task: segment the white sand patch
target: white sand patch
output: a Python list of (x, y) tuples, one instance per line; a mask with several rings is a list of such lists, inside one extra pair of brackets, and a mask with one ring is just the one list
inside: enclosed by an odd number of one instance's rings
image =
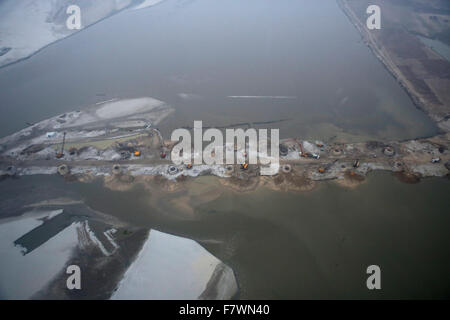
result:
[(134, 8), (135, 10), (142, 9), (153, 6), (165, 0), (144, 0), (144, 2)]
[(21, 169), (18, 170), (18, 174), (23, 176), (30, 175), (50, 175), (57, 174), (57, 167), (43, 167), (31, 166), (33, 167), (29, 167)]
[(307, 141), (303, 141), (302, 143), (303, 149), (306, 153), (307, 152), (315, 154), (320, 154), (320, 148), (319, 148), (314, 144)]
[(61, 209), (59, 210), (51, 211), (47, 217), (47, 219), (51, 219), (56, 217), (57, 216), (58, 216), (63, 213), (63, 210)]
[(119, 248), (119, 246), (115, 241), (113, 237), (113, 236), (117, 231), (117, 230), (113, 228), (104, 232), (105, 237), (106, 237), (114, 248), (117, 249)]
[(123, 168), (133, 176), (150, 175), (160, 175), (164, 176), (167, 180), (175, 180), (182, 175), (192, 177), (197, 177), (203, 174), (211, 174), (220, 177), (228, 177), (225, 166), (219, 165), (194, 165), (191, 170), (185, 170), (184, 165), (174, 166), (179, 170), (174, 174), (169, 174), (169, 168), (173, 165), (160, 165), (154, 166), (134, 165), (130, 165)]
[(137, 258), (126, 272), (123, 279), (120, 283), (117, 290), (110, 299), (197, 299), (204, 290), (216, 267), (221, 262), (202, 247), (194, 241), (178, 237), (152, 230), (147, 240)]
[[(70, 131), (66, 132), (66, 142), (76, 141), (82, 139), (99, 137), (106, 134), (106, 130), (93, 130), (91, 131)], [(63, 140), (64, 132), (54, 132), (50, 138), (45, 134), (32, 139), (21, 147), (25, 148), (26, 146), (38, 144), (51, 143), (59, 143)]]
[(94, 232), (90, 229), (88, 221), (84, 221), (82, 225), (84, 228), (91, 242), (98, 246), (102, 253), (106, 256), (108, 256), (112, 254), (105, 248), (103, 244), (96, 236)]
[(15, 0), (5, 0), (0, 3), (0, 47), (7, 47), (12, 49), (3, 56), (0, 57), (0, 66), (10, 63), (27, 56), (43, 47), (49, 43), (56, 41), (59, 37), (53, 34), (50, 24), (45, 22), (52, 9), (52, 5), (51, 1), (47, 1), (23, 0), (19, 1)]
[(159, 107), (165, 103), (159, 100), (147, 97), (148, 98), (142, 98), (123, 100), (113, 102), (105, 104), (100, 108), (96, 112), (98, 116), (104, 119), (109, 119), (128, 116), (130, 115), (149, 112), (158, 107)]
[(24, 256), (22, 255), (19, 247), (14, 246), (14, 241), (43, 223), (37, 219), (43, 216), (53, 216), (56, 212), (39, 213), (33, 216), (25, 216), (20, 219), (6, 222), (0, 221), (0, 299), (28, 299), (34, 294), (45, 287), (64, 267), (71, 255), (72, 251), (77, 245), (78, 241), (75, 224), (73, 224), (32, 252)]

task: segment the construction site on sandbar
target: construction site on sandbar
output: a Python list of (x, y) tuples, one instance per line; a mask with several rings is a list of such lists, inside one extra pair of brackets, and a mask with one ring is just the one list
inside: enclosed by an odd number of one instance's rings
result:
[(138, 176), (161, 176), (170, 181), (181, 181), (186, 178), (204, 175), (212, 175), (227, 179), (223, 184), (240, 191), (251, 190), (262, 184), (281, 190), (310, 190), (316, 181), (333, 180), (348, 186), (358, 185), (369, 172), (376, 170), (395, 172), (403, 182), (415, 182), (425, 177), (448, 177), (450, 168), (449, 143), (449, 133), (443, 133), (434, 137), (404, 141), (371, 141), (355, 143), (346, 143), (330, 141), (307, 141), (300, 138), (282, 139), (279, 145), (279, 169), (272, 176), (261, 176), (261, 165), (248, 163), (248, 143), (240, 150), (236, 144), (223, 146), (244, 157), (245, 161), (235, 165), (212, 165), (187, 163), (175, 166), (171, 160), (172, 149), (177, 142), (165, 139), (157, 127), (159, 123), (174, 112), (173, 107), (151, 97), (125, 100), (115, 100), (97, 104), (84, 110), (67, 113), (33, 124), (17, 133), (0, 140), (0, 175), (3, 179), (16, 176), (42, 174), (59, 174), (70, 180), (89, 181), (89, 177), (111, 177), (131, 184)]

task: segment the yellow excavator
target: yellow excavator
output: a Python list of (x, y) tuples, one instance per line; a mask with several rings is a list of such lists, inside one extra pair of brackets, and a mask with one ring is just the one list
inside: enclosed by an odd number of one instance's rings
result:
[(335, 159), (332, 163), (330, 163), (323, 167), (319, 167), (318, 170), (319, 173), (322, 174), (326, 173), (326, 171), (328, 171), (338, 160), (339, 159)]

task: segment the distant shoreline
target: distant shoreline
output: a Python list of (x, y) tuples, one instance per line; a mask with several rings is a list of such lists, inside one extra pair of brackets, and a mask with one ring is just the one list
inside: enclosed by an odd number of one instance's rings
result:
[(415, 106), (420, 110), (427, 114), (436, 124), (442, 133), (449, 132), (450, 130), (444, 125), (440, 125), (448, 119), (443, 118), (435, 112), (434, 107), (429, 101), (424, 101), (423, 97), (416, 93), (415, 89), (410, 83), (409, 79), (403, 75), (394, 62), (388, 58), (388, 53), (382, 49), (374, 38), (366, 29), (362, 24), (362, 23), (355, 13), (348, 5), (346, 0), (336, 0), (339, 6), (352, 24), (358, 31), (366, 44), (375, 56), (382, 64), (387, 71), (393, 76), (396, 81), (405, 91)]
[[(147, 7), (139, 8), (132, 4), (131, 4), (121, 9), (106, 16), (97, 21), (94, 22), (86, 26), (81, 29), (70, 34), (64, 36), (49, 43), (34, 51), (28, 55), (17, 59), (13, 61), (2, 64), (0, 62), (0, 70), (27, 60), (38, 54), (42, 51), (53, 45), (58, 43), (61, 41), (68, 39), (73, 36), (88, 29), (88, 28), (92, 27), (101, 22), (125, 11), (130, 10), (135, 8), (139, 10), (147, 8)], [(159, 2), (148, 7), (153, 7), (160, 4), (164, 2), (164, 0)]]

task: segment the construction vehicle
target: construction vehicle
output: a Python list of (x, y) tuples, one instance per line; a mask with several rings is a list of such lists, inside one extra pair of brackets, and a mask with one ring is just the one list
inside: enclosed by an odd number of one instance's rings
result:
[(69, 154), (71, 155), (75, 155), (76, 154), (78, 150), (75, 148), (73, 147), (69, 149)]
[(56, 154), (56, 158), (59, 159), (63, 158), (64, 156), (64, 150), (65, 144), (66, 132), (64, 132), (63, 139), (62, 148), (61, 146), (61, 151)]
[(331, 163), (328, 164), (324, 167), (320, 167), (318, 170), (319, 173), (322, 174), (323, 174), (335, 164), (338, 160), (337, 158), (336, 160), (335, 160)]
[(307, 152), (305, 155), (305, 157), (309, 158), (313, 158), (318, 160), (319, 158), (320, 160), (320, 155), (313, 153)]
[(433, 163), (440, 163), (441, 161), (441, 159), (439, 158), (434, 158), (430, 161)]
[(317, 153), (306, 152), (304, 151), (302, 143), (300, 142), (296, 139), (293, 140), (298, 144), (298, 145), (300, 149), (300, 154), (299, 152), (300, 157), (309, 158), (320, 159), (320, 155), (316, 154)]

